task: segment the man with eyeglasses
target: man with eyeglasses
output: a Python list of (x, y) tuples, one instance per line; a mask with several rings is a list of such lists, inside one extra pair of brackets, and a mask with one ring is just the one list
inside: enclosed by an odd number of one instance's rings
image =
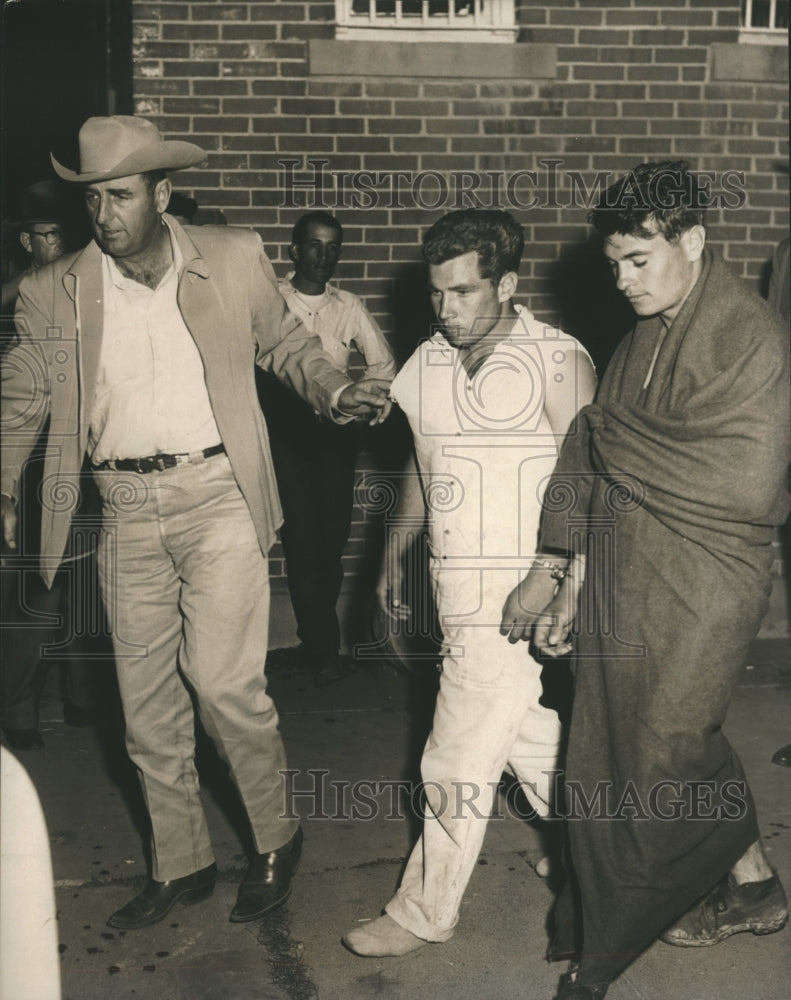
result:
[[(23, 475), (20, 492), (22, 530), (19, 550), (15, 553), (4, 552), (4, 582), (2, 598), (2, 618), (6, 626), (0, 635), (3, 668), (0, 677), (0, 721), (8, 744), (17, 751), (39, 750), (45, 745), (38, 724), (38, 703), (46, 677), (47, 649), (55, 645), (65, 650), (63, 720), (69, 725), (83, 727), (92, 722), (95, 698), (90, 669), (85, 661), (85, 649), (80, 644), (65, 645), (68, 630), (78, 631), (76, 614), (83, 614), (73, 598), (77, 580), (88, 582), (95, 571), (92, 546), (79, 545), (79, 551), (68, 552), (50, 590), (28, 568), (39, 565), (41, 508), (39, 499), (43, 456), (36, 448)], [(54, 182), (46, 181), (27, 186), (20, 197), (19, 222), (15, 225), (21, 245), (29, 256), (29, 265), (2, 285), (3, 316), (8, 320), (3, 329), (3, 351), (14, 342), (12, 315), (21, 280), (62, 257), (66, 249), (62, 207), (58, 201)], [(63, 626), (49, 624), (60, 617)]]
[(57, 204), (53, 183), (45, 181), (32, 185), (25, 189), (20, 200), (20, 221), (17, 225), (20, 243), (29, 258), (29, 266), (2, 284), (2, 308), (4, 314), (13, 309), (20, 281), (28, 274), (61, 257), (65, 251), (65, 236), (61, 218), (61, 212)]

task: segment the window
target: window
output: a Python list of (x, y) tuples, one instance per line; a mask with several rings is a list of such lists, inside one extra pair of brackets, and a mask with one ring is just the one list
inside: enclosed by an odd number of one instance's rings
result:
[(789, 0), (742, 0), (742, 14), (739, 38), (741, 42), (764, 44), (787, 44), (788, 32)]
[(517, 33), (513, 0), (336, 0), (336, 38), (420, 41), (514, 41)]

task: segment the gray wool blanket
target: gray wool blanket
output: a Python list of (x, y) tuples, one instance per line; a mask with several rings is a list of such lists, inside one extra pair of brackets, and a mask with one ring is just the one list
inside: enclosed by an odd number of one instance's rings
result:
[(576, 681), (562, 806), (567, 815), (572, 875), (556, 906), (555, 952), (582, 952), (581, 981), (595, 982), (613, 977), (723, 875), (758, 836), (754, 808), (739, 760), (721, 731), (733, 685), (768, 605), (774, 529), (788, 516), (789, 409), (788, 333), (770, 308), (731, 273), (723, 261), (706, 250), (702, 274), (667, 332), (657, 318), (644, 321), (621, 343), (603, 379), (596, 402), (582, 410), (546, 491), (540, 547), (587, 551), (588, 562), (574, 638)]

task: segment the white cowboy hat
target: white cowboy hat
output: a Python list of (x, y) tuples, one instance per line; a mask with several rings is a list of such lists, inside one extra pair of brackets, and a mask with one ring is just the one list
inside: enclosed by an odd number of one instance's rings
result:
[(207, 158), (206, 152), (192, 143), (178, 140), (164, 140), (153, 123), (137, 116), (118, 115), (106, 117), (92, 117), (85, 122), (79, 131), (80, 170), (76, 171), (66, 168), (50, 154), (53, 167), (58, 175), (66, 181), (88, 183), (128, 176), (161, 169), (170, 171), (196, 166)]

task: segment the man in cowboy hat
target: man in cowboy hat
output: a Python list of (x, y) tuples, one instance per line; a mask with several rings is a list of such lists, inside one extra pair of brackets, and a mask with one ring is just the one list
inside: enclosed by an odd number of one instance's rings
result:
[(267, 694), (263, 668), (267, 645), (269, 591), (267, 555), (281, 517), (266, 431), (257, 398), (252, 360), (273, 371), (325, 415), (336, 418), (386, 415), (385, 382), (351, 383), (288, 310), (277, 288), (272, 268), (256, 233), (232, 228), (183, 228), (164, 212), (172, 189), (166, 172), (198, 165), (206, 154), (190, 142), (163, 140), (154, 125), (138, 117), (89, 118), (79, 133), (80, 169), (52, 162), (61, 178), (82, 185), (94, 240), (22, 282), (16, 316), (20, 342), (10, 350), (3, 375), (2, 510), (6, 545), (14, 547), (16, 485), (24, 462), (48, 416), (50, 423), (43, 482), (42, 575), (50, 583), (67, 543), (83, 458), (87, 454), (105, 506), (99, 568), (103, 595), (110, 619), (130, 757), (138, 768), (152, 827), (152, 872), (143, 892), (110, 917), (110, 926), (129, 930), (161, 920), (176, 902), (196, 902), (212, 893), (216, 872), (195, 770), (193, 695), (204, 727), (227, 762), (250, 820), (254, 852), (230, 918), (234, 922), (253, 920), (285, 901), (301, 850), (301, 831), (284, 806), (280, 772), (286, 764), (275, 707)]

